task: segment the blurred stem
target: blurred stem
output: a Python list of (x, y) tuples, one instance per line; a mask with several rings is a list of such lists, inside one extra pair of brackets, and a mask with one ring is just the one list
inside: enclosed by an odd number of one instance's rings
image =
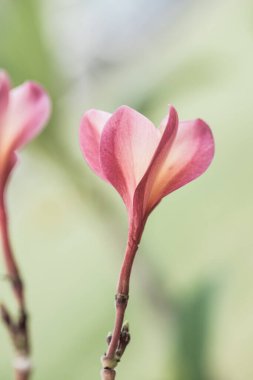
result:
[(112, 369), (103, 369), (101, 372), (101, 380), (114, 380), (116, 376), (116, 371)]
[(15, 296), (19, 306), (21, 309), (25, 308), (24, 295), (24, 289), (23, 284), (19, 270), (11, 247), (9, 235), (8, 222), (4, 193), (2, 192), (0, 199), (0, 223), (1, 233), (3, 248), (4, 259), (6, 264), (7, 274), (12, 286), (13, 292)]
[(128, 303), (129, 293), (129, 286), (131, 273), (134, 260), (138, 247), (142, 231), (138, 234), (138, 238), (133, 238), (133, 234), (130, 232), (128, 238), (126, 250), (118, 281), (117, 292), (115, 297), (116, 305), (115, 323), (112, 335), (108, 337), (108, 348), (106, 353), (102, 359), (103, 369), (101, 373), (102, 380), (111, 380), (115, 378), (116, 374), (114, 369), (120, 360), (130, 340), (129, 327), (126, 322), (123, 326), (125, 311)]
[(15, 380), (29, 380), (31, 372), (29, 354), (30, 356), (30, 348), (28, 328), (28, 320), (25, 301), (23, 281), (14, 255), (11, 247), (9, 233), (8, 222), (4, 192), (2, 190), (0, 198), (0, 227), (3, 249), (3, 253), (7, 271), (7, 276), (11, 284), (14, 296), (16, 299), (18, 306), (18, 316), (17, 321), (12, 317), (5, 305), (1, 304), (0, 307), (1, 318), (8, 331), (16, 352), (14, 367), (15, 367)]
[(17, 371), (19, 372), (16, 372), (15, 376), (15, 380), (29, 380), (30, 376), (30, 372), (23, 372)]

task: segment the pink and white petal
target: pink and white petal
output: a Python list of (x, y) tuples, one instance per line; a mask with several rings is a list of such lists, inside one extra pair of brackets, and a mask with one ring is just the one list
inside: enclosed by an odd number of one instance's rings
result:
[(149, 165), (160, 139), (160, 133), (148, 119), (136, 111), (126, 106), (118, 108), (105, 125), (101, 138), (100, 153), (101, 164), (104, 174), (109, 182), (113, 185), (120, 194), (124, 201), (129, 212), (132, 208), (134, 191), (145, 173)]
[(1, 145), (1, 131), (3, 127), (2, 126), (4, 122), (5, 117), (8, 105), (9, 97), (10, 84), (8, 74), (3, 71), (1, 71), (0, 74), (0, 147)]
[(150, 193), (147, 207), (151, 210), (163, 197), (193, 180), (198, 177), (206, 171), (212, 160), (214, 155), (214, 140), (210, 128), (204, 121), (197, 119), (198, 120), (190, 121), (180, 122), (178, 132), (165, 160), (158, 173)]
[(134, 211), (135, 217), (141, 218), (147, 216), (150, 211), (149, 208), (149, 202), (150, 194), (154, 185), (156, 178), (168, 155), (175, 139), (178, 129), (178, 116), (176, 111), (174, 107), (170, 106), (168, 115), (164, 121), (164, 126), (163, 126), (159, 144), (156, 150), (148, 168), (145, 174), (137, 188), (135, 192), (134, 199)]
[(83, 116), (80, 127), (79, 134), (80, 147), (84, 157), (93, 171), (99, 176), (103, 179), (107, 180), (106, 179), (103, 174), (100, 163), (100, 142), (102, 131), (106, 123), (111, 116), (111, 114), (109, 113), (93, 109), (86, 111)]
[(14, 151), (20, 148), (36, 136), (42, 129), (45, 125), (50, 115), (51, 105), (49, 97), (43, 88), (39, 85), (33, 82), (28, 82), (10, 91), (8, 112), (3, 129), (3, 138), (4, 150), (10, 151)]

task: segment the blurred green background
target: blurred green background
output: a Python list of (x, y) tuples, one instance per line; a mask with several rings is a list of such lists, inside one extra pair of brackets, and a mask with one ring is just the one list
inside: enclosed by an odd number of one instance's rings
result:
[[(78, 128), (82, 113), (91, 107), (111, 112), (121, 104), (128, 104), (146, 115), (157, 124), (166, 115), (168, 103), (175, 104), (181, 119), (204, 118), (212, 128), (216, 142), (216, 155), (213, 164), (203, 177), (167, 197), (152, 214), (147, 225), (133, 271), (130, 302), (127, 312), (133, 338), (118, 369), (118, 379), (175, 380), (248, 380), (253, 378), (253, 299), (252, 198), (253, 188), (252, 165), (253, 123), (253, 4), (251, 0), (211, 1), (130, 0), (123, 2), (112, 0), (81, 1), (75, 0), (0, 0), (0, 66), (8, 71), (15, 86), (28, 79), (38, 80), (46, 87), (53, 99), (53, 114), (48, 127), (41, 136), (22, 152), (21, 162), (14, 172), (8, 190), (8, 200), (13, 245), (26, 282), (31, 321), (35, 370), (33, 380), (75, 380), (99, 378), (99, 358), (106, 348), (105, 336), (112, 328), (114, 317), (113, 297), (127, 234), (127, 218), (122, 201), (114, 189), (96, 177), (83, 161), (78, 144)], [(5, 330), (0, 325), (0, 379), (10, 379), (11, 346)], [(14, 307), (7, 282), (0, 280), (0, 299)], [(1, 261), (1, 276), (6, 272)]]

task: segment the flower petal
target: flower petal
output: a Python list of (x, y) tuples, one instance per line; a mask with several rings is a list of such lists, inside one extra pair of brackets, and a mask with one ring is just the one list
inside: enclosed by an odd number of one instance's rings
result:
[(174, 141), (178, 130), (178, 116), (176, 111), (174, 107), (170, 106), (169, 110), (169, 114), (164, 121), (162, 130), (163, 132), (160, 138), (159, 144), (150, 163), (149, 167), (137, 188), (134, 197), (134, 213), (133, 217), (138, 219), (145, 218), (151, 210), (150, 209), (149, 201), (150, 195), (160, 169), (163, 165)]
[(2, 131), (1, 148), (9, 152), (13, 152), (28, 142), (38, 134), (44, 126), (49, 116), (51, 107), (49, 98), (47, 94), (41, 86), (33, 82), (28, 82), (10, 91), (9, 103), (6, 120), (3, 126)]
[(28, 82), (12, 90), (9, 90), (9, 82), (7, 74), (1, 72), (0, 79), (0, 150), (1, 154), (0, 159), (0, 190), (3, 191), (8, 179), (8, 177), (17, 160), (16, 151), (39, 133), (49, 116), (50, 110), (50, 101), (48, 96), (41, 86), (32, 82)]
[(124, 201), (129, 211), (132, 209), (134, 191), (145, 173), (160, 140), (160, 133), (148, 119), (136, 111), (126, 106), (122, 106), (115, 112), (105, 125), (101, 138), (100, 151), (100, 159), (103, 172), (107, 179), (116, 189), (120, 194)]
[(109, 113), (93, 109), (91, 109), (85, 113), (81, 121), (79, 133), (79, 139), (82, 152), (89, 165), (93, 171), (103, 179), (105, 179), (100, 163), (100, 142), (102, 131), (106, 123), (111, 116), (111, 114)]
[(212, 160), (214, 155), (214, 142), (211, 130), (205, 122), (199, 119), (191, 121), (180, 122), (177, 135), (173, 143), (163, 164), (158, 172), (151, 190), (148, 201), (147, 208), (151, 211), (163, 197), (193, 180), (206, 171)]

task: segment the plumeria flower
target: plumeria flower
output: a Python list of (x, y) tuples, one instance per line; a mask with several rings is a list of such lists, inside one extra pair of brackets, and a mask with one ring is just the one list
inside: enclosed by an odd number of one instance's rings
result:
[(211, 162), (214, 154), (214, 141), (210, 128), (203, 120), (183, 121), (179, 122), (177, 113), (174, 107), (170, 107), (168, 116), (162, 121), (160, 128), (156, 128), (145, 116), (126, 106), (122, 106), (112, 114), (93, 109), (86, 112), (82, 118), (80, 132), (80, 143), (83, 154), (89, 165), (97, 175), (114, 186), (121, 196), (128, 211), (130, 229), (134, 235), (138, 234), (143, 228), (148, 216), (161, 200), (165, 196), (198, 177), (207, 169)]
[(24, 145), (35, 137), (42, 129), (45, 125), (50, 113), (50, 101), (48, 96), (44, 89), (39, 85), (33, 82), (27, 82), (13, 89), (10, 88), (10, 81), (7, 74), (2, 70), (0, 73), (0, 194), (3, 194), (7, 181), (11, 172), (17, 161), (17, 153)]
[(134, 259), (147, 218), (151, 212), (165, 196), (200, 176), (210, 166), (214, 153), (214, 140), (210, 129), (206, 123), (200, 119), (179, 122), (176, 110), (171, 106), (168, 114), (162, 122), (160, 127), (156, 128), (149, 119), (127, 106), (122, 106), (112, 114), (93, 109), (86, 112), (82, 118), (80, 130), (80, 143), (83, 154), (92, 170), (104, 180), (112, 184), (121, 196), (127, 208), (129, 220), (129, 230), (127, 247), (120, 273), (116, 296), (116, 315), (113, 333), (109, 337), (107, 353), (102, 358), (101, 380), (115, 380), (116, 373), (114, 369), (119, 361), (130, 339), (129, 328), (125, 332), (123, 323), (125, 311), (128, 301), (130, 276)]
[(19, 271), (11, 248), (8, 229), (8, 221), (5, 200), (5, 192), (7, 183), (12, 170), (17, 162), (18, 152), (23, 146), (37, 135), (45, 125), (50, 113), (50, 101), (48, 96), (44, 89), (39, 85), (33, 82), (27, 82), (11, 90), (9, 77), (4, 71), (0, 71), (0, 236), (3, 246), (3, 252), (6, 264), (8, 276), (10, 277), (16, 297), (19, 303), (23, 305), (23, 291)]
[(5, 305), (0, 304), (0, 316), (10, 334), (15, 350), (14, 368), (15, 372), (15, 378), (20, 379), (26, 379), (30, 378), (31, 369), (30, 346), (26, 304), (22, 277), (11, 246), (9, 232), (7, 211), (5, 201), (5, 192), (7, 183), (12, 170), (16, 164), (18, 151), (28, 142), (34, 138), (42, 129), (45, 125), (50, 113), (50, 101), (48, 95), (41, 86), (33, 82), (27, 82), (20, 86), (13, 89), (10, 88), (10, 81), (7, 74), (1, 70), (0, 75), (0, 237), (3, 248), (3, 255), (6, 266), (7, 275), (11, 283), (14, 294), (18, 303), (19, 313), (17, 320), (12, 317)]

